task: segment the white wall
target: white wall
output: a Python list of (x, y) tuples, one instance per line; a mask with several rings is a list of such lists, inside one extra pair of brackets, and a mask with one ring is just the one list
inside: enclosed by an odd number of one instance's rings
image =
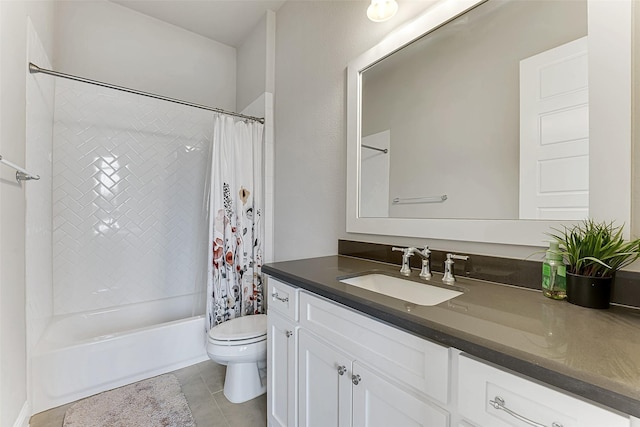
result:
[(59, 71), (149, 92), (233, 111), (236, 106), (236, 49), (104, 0), (56, 2), (56, 47), (52, 65)]
[[(22, 425), (29, 415), (27, 405), (26, 374), (25, 263), (25, 186), (34, 182), (17, 185), (15, 181), (15, 171), (0, 164), (0, 426)], [(25, 152), (27, 33), (27, 16), (31, 17), (35, 27), (43, 42), (45, 51), (51, 58), (53, 37), (53, 2), (0, 1), (0, 104), (0, 153), (11, 161), (21, 165), (25, 164)]]
[(276, 14), (272, 11), (268, 11), (237, 51), (238, 65), (237, 85), (238, 97), (238, 110), (244, 114), (265, 118), (263, 155), (264, 163), (264, 185), (263, 189), (264, 197), (264, 234), (263, 259), (265, 263), (273, 261), (274, 257), (273, 239), (274, 231), (274, 161), (274, 77)]
[[(518, 258), (530, 256), (537, 248), (522, 246), (408, 238), (345, 233), (346, 150), (345, 111), (346, 98), (345, 71), (347, 62), (379, 42), (390, 29), (404, 22), (395, 18), (381, 26), (367, 21), (365, 16), (366, 2), (310, 2), (288, 2), (277, 12), (276, 99), (276, 241), (276, 260), (283, 260), (337, 254), (337, 242), (339, 238), (402, 245), (422, 245), (426, 243), (436, 249)], [(637, 237), (640, 227), (640, 209), (637, 201), (631, 226)], [(636, 129), (640, 126), (638, 114), (640, 91), (636, 81)], [(636, 20), (635, 44), (640, 46), (640, 20)], [(637, 129), (635, 135), (636, 145), (640, 145)], [(636, 173), (634, 182), (640, 186), (640, 179)], [(640, 74), (636, 67), (636, 77)]]
[(256, 26), (245, 40), (243, 44), (237, 49), (237, 83), (236, 104), (239, 112), (243, 110), (265, 92), (266, 72), (266, 65), (267, 46), (266, 42), (267, 24), (267, 15), (265, 15)]

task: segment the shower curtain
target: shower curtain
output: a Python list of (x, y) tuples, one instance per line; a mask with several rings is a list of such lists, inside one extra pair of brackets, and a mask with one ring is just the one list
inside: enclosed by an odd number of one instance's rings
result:
[(229, 116), (215, 114), (214, 124), (209, 203), (209, 254), (207, 288), (207, 331), (212, 327), (229, 319), (263, 312), (263, 291), (261, 273), (263, 241), (262, 147), (263, 143), (263, 125), (257, 122), (242, 121)]

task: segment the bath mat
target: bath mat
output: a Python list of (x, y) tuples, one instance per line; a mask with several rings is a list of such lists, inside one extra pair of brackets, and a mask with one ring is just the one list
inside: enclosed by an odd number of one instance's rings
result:
[(177, 378), (171, 374), (167, 374), (105, 392), (79, 401), (71, 406), (65, 413), (63, 427), (196, 427), (195, 422)]

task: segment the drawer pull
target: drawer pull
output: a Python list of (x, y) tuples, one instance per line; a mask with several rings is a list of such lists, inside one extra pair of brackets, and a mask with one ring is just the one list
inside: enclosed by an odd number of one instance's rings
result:
[(337, 367), (338, 374), (342, 376), (343, 375), (346, 373), (346, 366), (342, 365)]
[(272, 295), (272, 297), (284, 303), (288, 302), (289, 300), (289, 298), (287, 297), (279, 297), (278, 293), (276, 292), (275, 291)]
[[(504, 399), (497, 395), (494, 399), (489, 401), (489, 404), (498, 410), (502, 410), (511, 416), (525, 423), (535, 427), (548, 427), (543, 424), (538, 423), (527, 418), (511, 410), (506, 407)], [(564, 427), (559, 423), (553, 422), (551, 427)]]
[(286, 333), (285, 334), (287, 338), (291, 337), (293, 334), (293, 332), (288, 330), (284, 332)]

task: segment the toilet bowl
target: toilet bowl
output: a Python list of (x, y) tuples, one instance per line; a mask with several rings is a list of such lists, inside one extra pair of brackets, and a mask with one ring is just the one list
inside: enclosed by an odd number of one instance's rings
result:
[(224, 395), (231, 403), (241, 403), (261, 395), (266, 392), (267, 319), (265, 314), (257, 314), (231, 319), (212, 328), (208, 333), (207, 346), (207, 352), (210, 358), (217, 363), (227, 366), (224, 384)]

